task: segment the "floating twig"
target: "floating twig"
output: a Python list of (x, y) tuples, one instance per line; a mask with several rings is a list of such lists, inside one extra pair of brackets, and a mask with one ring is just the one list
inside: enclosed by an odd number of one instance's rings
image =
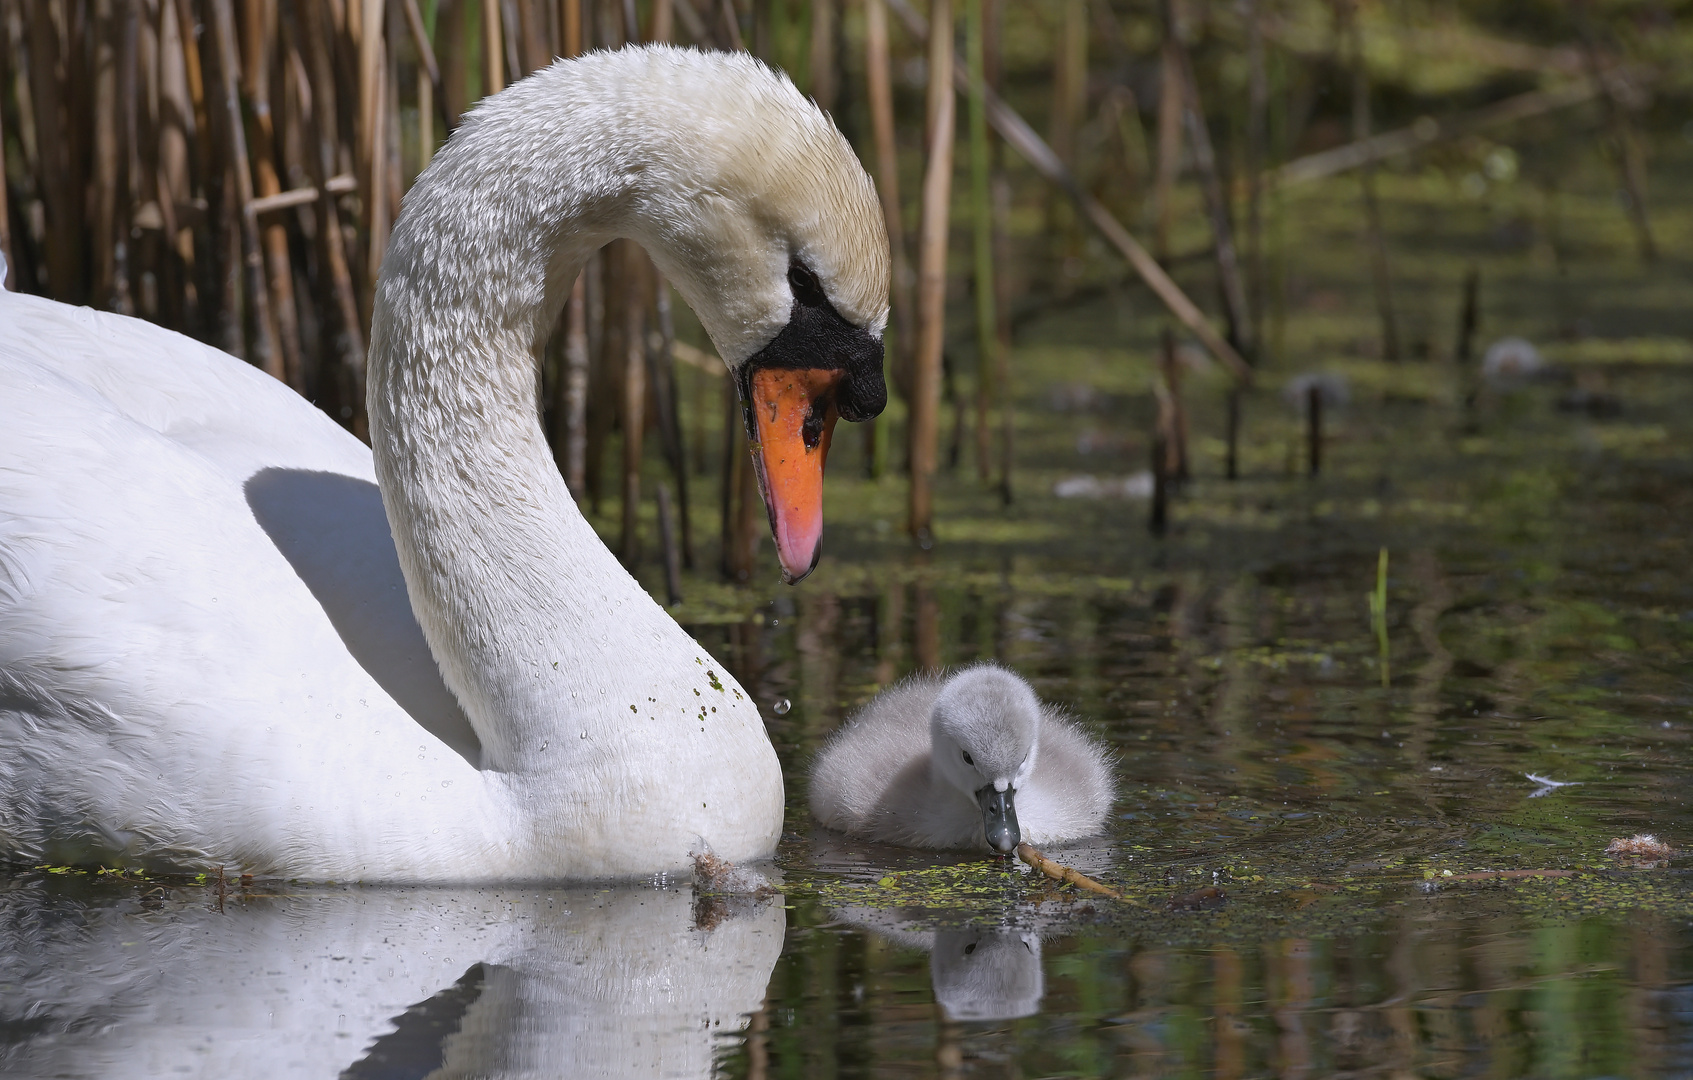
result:
[(1015, 852), (1023, 862), (1054, 880), (1121, 901), (1134, 904), (1119, 891), (1104, 885), (1069, 867), (1054, 861), (1027, 843), (1020, 843)]

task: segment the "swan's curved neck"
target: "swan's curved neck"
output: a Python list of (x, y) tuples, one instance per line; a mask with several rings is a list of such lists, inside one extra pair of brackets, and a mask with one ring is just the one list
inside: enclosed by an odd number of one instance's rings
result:
[(666, 670), (694, 672), (702, 653), (616, 561), (578, 511), (561, 478), (539, 425), (537, 349), (560, 309), (562, 296), (590, 253), (615, 236), (632, 234), (630, 218), (643, 197), (640, 161), (656, 152), (608, 110), (574, 108), (561, 75), (545, 86), (521, 85), (473, 114), (411, 192), (388, 249), (377, 298), (367, 379), (371, 433), (378, 477), (415, 611), (447, 681), (478, 731), (487, 768), (516, 772), (557, 767), (560, 740), (597, 739), (643, 707)]

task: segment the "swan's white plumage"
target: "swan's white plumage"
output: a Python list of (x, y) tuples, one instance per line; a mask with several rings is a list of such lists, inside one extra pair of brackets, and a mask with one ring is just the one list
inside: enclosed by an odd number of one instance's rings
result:
[[(787, 251), (809, 250), (840, 313), (879, 332), (885, 313), (887, 257), (873, 191), (838, 133), (788, 82), (749, 60), (655, 48), (564, 61), (479, 106), (409, 195), (383, 270), (370, 355), (370, 409), (376, 457), (288, 389), (225, 354), (138, 321), (0, 293), (0, 858), (209, 866), (310, 878), (473, 879), (616, 876), (682, 868), (701, 837), (731, 861), (769, 855), (781, 827), (781, 773), (753, 703), (619, 566), (572, 505), (536, 423), (534, 351), (580, 261), (614, 235), (639, 238), (699, 312), (724, 356), (739, 363), (780, 330)], [(378, 473), (398, 548), (373, 510)]]
[[(1065, 842), (1101, 832), (1116, 789), (1107, 753), (1059, 710), (1038, 701), (1024, 682), (998, 666), (981, 664), (954, 672), (917, 675), (877, 695), (836, 733), (819, 754), (811, 772), (810, 806), (819, 825), (868, 840), (932, 849), (981, 847), (985, 844), (983, 816), (970, 790), (998, 775), (1011, 780), (1022, 839), (1037, 845)], [(951, 760), (960, 745), (970, 748), (985, 776)], [(959, 732), (959, 741), (948, 741), (946, 762), (937, 761), (943, 729)], [(937, 704), (949, 695), (952, 716), (936, 724)], [(998, 769), (986, 764), (989, 755), (1005, 759)], [(999, 715), (1007, 700), (1018, 715)]]

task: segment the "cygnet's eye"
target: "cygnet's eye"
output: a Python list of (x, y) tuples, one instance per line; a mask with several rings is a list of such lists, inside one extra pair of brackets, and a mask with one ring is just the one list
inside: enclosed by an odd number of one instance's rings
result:
[(816, 274), (803, 264), (796, 261), (789, 266), (788, 279), (796, 301), (805, 306), (812, 307), (821, 307), (828, 306), (828, 300)]
[(967, 765), (974, 766), (974, 762), (972, 757), (968, 751), (962, 751), (962, 756), (964, 761)]

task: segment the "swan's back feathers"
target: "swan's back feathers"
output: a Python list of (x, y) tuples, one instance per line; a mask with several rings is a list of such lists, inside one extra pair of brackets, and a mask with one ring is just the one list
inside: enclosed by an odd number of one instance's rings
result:
[[(470, 765), (440, 743), (420, 748), (415, 723), (349, 654), (322, 607), (256, 520), (245, 491), (252, 472), (278, 466), (369, 484), (369, 456), (354, 438), (270, 376), (206, 346), (144, 322), (9, 293), (0, 297), (0, 861), (101, 861), (178, 868), (206, 851), (262, 873), (286, 868), (297, 854), (335, 850), (350, 855), (402, 825), (358, 817), (362, 793), (342, 782), (385, 756), (398, 778), (437, 763), (475, 779)], [(406, 818), (428, 817), (430, 808), (405, 808)]]

